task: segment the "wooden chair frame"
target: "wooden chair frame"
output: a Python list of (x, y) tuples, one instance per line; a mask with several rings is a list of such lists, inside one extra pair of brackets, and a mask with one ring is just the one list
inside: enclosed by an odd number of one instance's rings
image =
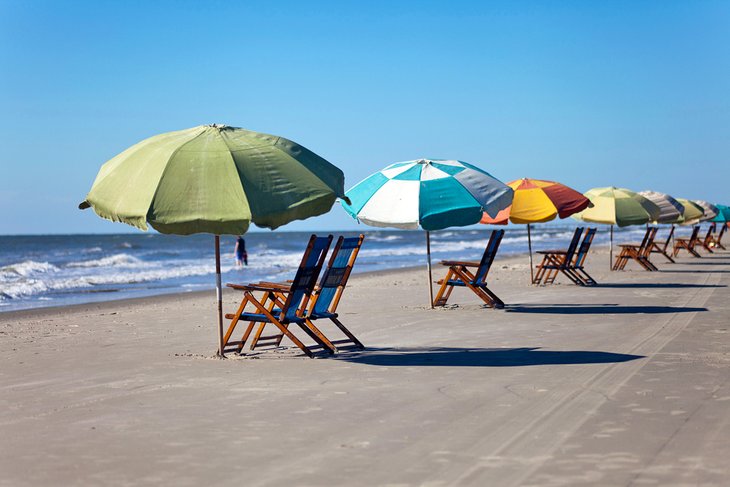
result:
[(667, 251), (671, 243), (675, 230), (674, 224), (672, 226), (670, 232), (664, 244), (660, 246), (656, 241), (652, 242), (649, 251), (651, 253), (657, 253), (662, 255), (671, 263), (675, 263), (674, 259), (671, 257)]
[(597, 283), (584, 268), (584, 264), (597, 229), (595, 228), (587, 228), (582, 241), (575, 255), (575, 258), (572, 264), (567, 267), (566, 270), (579, 279), (585, 286), (595, 286)]
[(536, 252), (543, 256), (543, 260), (536, 267), (537, 271), (533, 280), (533, 284), (553, 284), (560, 273), (564, 275), (572, 282), (577, 285), (585, 285), (581, 278), (571, 272), (570, 267), (573, 263), (575, 254), (581, 237), (583, 233), (584, 227), (577, 227), (572, 238), (567, 250), (544, 250)]
[(709, 227), (705, 237), (699, 242), (704, 249), (710, 253), (714, 253), (712, 246), (714, 245), (714, 236), (716, 229), (716, 223), (711, 223)]
[[(284, 335), (288, 338), (310, 358), (314, 357), (314, 349), (318, 346), (329, 352), (334, 354), (334, 347), (324, 335), (304, 317), (310, 297), (314, 289), (333, 237), (319, 237), (312, 235), (306, 248), (300, 265), (287, 293), (283, 294), (281, 286), (262, 283), (245, 285), (227, 284), (227, 286), (244, 292), (244, 296), (236, 312), (231, 314), (226, 314), (226, 318), (232, 320), (224, 337), (224, 352), (231, 351), (225, 347), (235, 347), (235, 351), (240, 354), (256, 323), (262, 324), (271, 323), (279, 329), (280, 335), (274, 336), (274, 344), (278, 347)], [(293, 323), (297, 325), (318, 345), (314, 347), (307, 346), (290, 331), (288, 326)], [(231, 337), (239, 321), (248, 321), (248, 325), (240, 341), (230, 342)], [(269, 338), (260, 336), (261, 326), (255, 342)], [(249, 304), (253, 305), (254, 312), (247, 312), (246, 309)], [(253, 292), (262, 292), (261, 297), (257, 298)]]
[[(302, 317), (311, 329), (317, 329), (313, 322), (318, 319), (327, 318), (346, 336), (347, 340), (332, 341), (328, 339), (327, 344), (334, 352), (338, 351), (337, 346), (346, 343), (350, 343), (361, 350), (364, 346), (339, 319), (336, 311), (352, 271), (357, 256), (364, 240), (364, 235), (361, 234), (357, 237), (347, 238), (341, 235), (338, 239), (318, 285), (313, 289), (307, 310)], [(290, 284), (260, 283), (277, 289), (274, 294), (281, 300), (289, 291)], [(251, 349), (256, 349), (266, 323), (261, 323), (252, 342)], [(277, 336), (279, 341), (283, 338), (281, 334)]]
[(657, 227), (647, 227), (644, 237), (640, 245), (632, 244), (624, 244), (620, 245), (622, 250), (616, 258), (613, 268), (614, 271), (620, 270), (624, 270), (629, 260), (634, 260), (647, 271), (657, 271), (658, 269), (649, 259), (650, 252), (657, 232)]
[(499, 309), (504, 308), (504, 302), (488, 288), (486, 279), (504, 235), (505, 230), (493, 230), (482, 257), (481, 261), (463, 261), (445, 260), (440, 263), (448, 268), (446, 276), (437, 282), (440, 287), (434, 299), (434, 306), (442, 306), (446, 305), (454, 287), (465, 287), (469, 289), (490, 307)]
[(681, 237), (675, 238), (673, 253), (673, 257), (676, 258), (680, 250), (684, 249), (696, 258), (700, 258), (702, 256), (695, 250), (695, 246), (698, 245), (698, 237), (700, 228), (697, 224), (693, 229), (692, 233), (690, 238), (683, 238)]
[(716, 248), (719, 248), (723, 250), (727, 250), (725, 246), (722, 243), (722, 238), (727, 230), (728, 228), (728, 224), (727, 222), (723, 222), (720, 230), (716, 237), (714, 239), (714, 243)]

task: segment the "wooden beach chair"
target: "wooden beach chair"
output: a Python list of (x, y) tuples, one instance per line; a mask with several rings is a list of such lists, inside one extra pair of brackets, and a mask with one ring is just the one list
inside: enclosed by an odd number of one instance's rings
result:
[(327, 267), (321, 278), (319, 285), (315, 288), (308, 312), (306, 316), (309, 321), (321, 319), (329, 319), (348, 338), (330, 342), (336, 345), (346, 344), (350, 343), (360, 349), (364, 348), (363, 344), (340, 322), (336, 311), (342, 295), (345, 289), (356, 259), (365, 237), (361, 234), (357, 237), (347, 238), (340, 236), (333, 251)]
[(596, 281), (592, 278), (584, 268), (584, 264), (597, 229), (595, 228), (587, 228), (582, 241), (575, 255), (573, 262), (566, 270), (567, 271), (582, 281), (583, 285), (590, 286), (598, 285)]
[(584, 229), (584, 227), (577, 227), (567, 249), (547, 250), (538, 251), (537, 253), (543, 256), (543, 260), (536, 267), (537, 271), (533, 280), (533, 284), (553, 284), (559, 273), (563, 273), (573, 283), (579, 285), (583, 285), (583, 281), (570, 272), (569, 268), (573, 261), (574, 256)]
[[(256, 323), (262, 324), (271, 323), (277, 327), (281, 334), (270, 337), (257, 336), (257, 341), (272, 341), (277, 347), (285, 335), (310, 358), (314, 356), (313, 347), (307, 346), (289, 330), (289, 324), (296, 324), (324, 350), (334, 354), (334, 347), (325, 336), (309, 323), (304, 316), (307, 309), (307, 305), (316, 284), (333, 237), (319, 237), (312, 235), (306, 248), (299, 267), (291, 284), (285, 289), (281, 285), (262, 283), (245, 285), (227, 284), (227, 286), (243, 292), (244, 296), (236, 312), (231, 314), (226, 314), (226, 318), (232, 320), (224, 337), (224, 352), (234, 351), (241, 352)], [(246, 321), (248, 325), (240, 341), (229, 341), (239, 321)], [(253, 307), (253, 311), (245, 311), (249, 304)], [(258, 299), (254, 292), (262, 292)]]
[[(337, 352), (337, 345), (352, 344), (358, 348), (364, 348), (363, 344), (340, 322), (336, 311), (365, 236), (361, 234), (357, 237), (347, 238), (340, 236), (337, 241), (319, 283), (312, 292), (307, 311), (303, 316), (307, 325), (312, 329), (316, 329), (312, 321), (325, 318), (329, 319), (348, 338), (336, 341), (327, 340), (328, 345)], [(278, 288), (275, 293), (281, 300), (289, 291), (291, 284), (259, 283)], [(251, 350), (257, 347), (266, 323), (261, 323), (252, 341)], [(279, 343), (284, 335), (280, 334), (270, 338), (276, 338)]]
[(658, 253), (664, 256), (670, 263), (675, 263), (674, 259), (669, 255), (668, 250), (672, 240), (674, 233), (676, 227), (672, 226), (669, 234), (663, 245), (654, 241), (651, 246), (649, 252), (652, 253)]
[(713, 222), (709, 227), (705, 237), (700, 242), (700, 246), (710, 253), (714, 253), (713, 249), (714, 241), (714, 235), (716, 226)]
[(682, 237), (675, 238), (673, 253), (673, 257), (676, 258), (680, 250), (684, 249), (685, 250), (695, 257), (699, 258), (702, 256), (695, 250), (695, 246), (698, 245), (698, 238), (700, 227), (698, 225), (694, 227), (690, 238), (680, 238)]
[(721, 228), (718, 234), (714, 239), (715, 246), (723, 250), (726, 250), (726, 248), (722, 243), (722, 238), (728, 227), (728, 223), (723, 223)]
[(650, 250), (658, 229), (655, 227), (647, 227), (645, 235), (640, 245), (632, 244), (624, 244), (620, 245), (622, 250), (616, 258), (613, 268), (614, 271), (620, 270), (624, 270), (629, 260), (634, 260), (643, 268), (648, 271), (656, 271), (659, 269), (649, 260)]
[(473, 292), (489, 306), (493, 308), (503, 308), (505, 303), (488, 288), (486, 279), (504, 235), (504, 230), (493, 230), (480, 262), (444, 260), (441, 264), (448, 267), (446, 276), (437, 282), (440, 286), (434, 301), (434, 306), (445, 306), (452, 292), (455, 287), (466, 287)]

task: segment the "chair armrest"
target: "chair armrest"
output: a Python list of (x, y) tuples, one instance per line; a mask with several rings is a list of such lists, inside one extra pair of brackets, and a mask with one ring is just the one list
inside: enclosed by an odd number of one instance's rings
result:
[(442, 265), (449, 266), (453, 266), (457, 265), (469, 267), (478, 267), (480, 264), (480, 262), (474, 261), (459, 261), (447, 260), (443, 260), (440, 262)]
[(538, 251), (535, 253), (542, 254), (558, 254), (563, 255), (567, 254), (567, 250), (541, 250), (543, 251)]
[(256, 284), (256, 285), (264, 287), (268, 287), (280, 289), (286, 291), (287, 291), (291, 288), (291, 284), (289, 283), (278, 283), (266, 281), (261, 281), (257, 283)]
[(243, 285), (227, 283), (226, 286), (237, 290), (246, 291), (262, 291), (281, 292), (282, 288), (274, 286), (275, 287), (258, 284), (253, 284)]

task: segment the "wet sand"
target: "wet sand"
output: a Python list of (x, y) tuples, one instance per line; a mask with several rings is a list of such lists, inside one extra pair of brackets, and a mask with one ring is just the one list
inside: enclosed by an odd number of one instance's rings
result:
[[(730, 470), (730, 308), (730, 251), (694, 260), (683, 256), (675, 266), (652, 258), (662, 271), (648, 274), (630, 263), (626, 272), (609, 273), (606, 253), (591, 254), (586, 267), (602, 285), (583, 289), (566, 282), (548, 287), (530, 287), (526, 257), (495, 260), (489, 287), (509, 305), (503, 310), (486, 309), (467, 290), (456, 290), (446, 309), (428, 310), (424, 268), (353, 277), (340, 306), (341, 318), (368, 348), (362, 352), (343, 352), (334, 358), (308, 359), (291, 347), (221, 360), (212, 358), (216, 343), (214, 296), (210, 293), (185, 294), (62, 308), (0, 314), (0, 485), (400, 485), (531, 485), (727, 485)], [(226, 310), (236, 307), (236, 293), (225, 293)]]

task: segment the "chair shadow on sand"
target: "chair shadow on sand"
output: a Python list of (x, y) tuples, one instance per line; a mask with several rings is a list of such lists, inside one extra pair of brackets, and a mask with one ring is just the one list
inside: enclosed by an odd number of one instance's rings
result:
[(728, 286), (721, 284), (695, 284), (673, 283), (609, 283), (607, 284), (601, 283), (600, 288), (624, 288), (628, 289), (649, 288), (663, 289), (684, 288), (723, 288)]
[(625, 306), (614, 304), (556, 304), (544, 305), (516, 304), (505, 307), (505, 312), (520, 313), (553, 314), (564, 314), (568, 315), (585, 314), (653, 314), (699, 312), (708, 311), (708, 308), (693, 307), (655, 306), (647, 305)]
[(335, 359), (355, 363), (379, 366), (434, 366), (477, 367), (508, 367), (550, 365), (597, 364), (618, 363), (644, 358), (644, 356), (597, 351), (556, 351), (542, 350), (538, 347), (524, 348), (451, 348), (447, 347), (425, 348), (368, 348), (363, 351), (342, 354)]

